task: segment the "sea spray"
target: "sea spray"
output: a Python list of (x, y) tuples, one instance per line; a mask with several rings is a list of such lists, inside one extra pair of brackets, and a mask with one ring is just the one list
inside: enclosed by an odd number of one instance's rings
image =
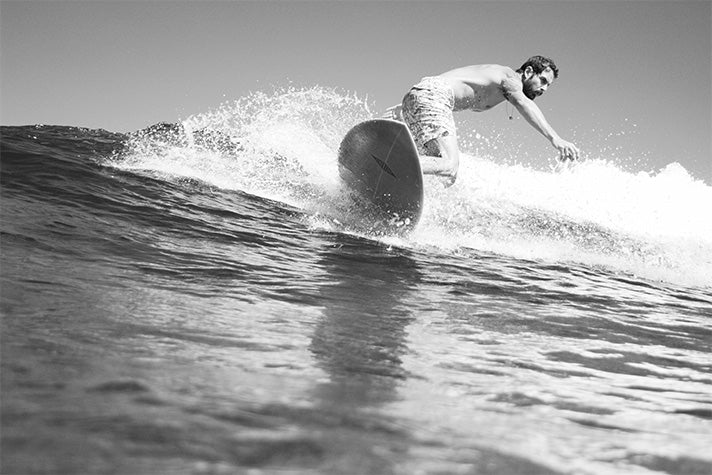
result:
[(712, 206), (712, 188), (690, 177), (680, 165), (672, 164), (656, 174), (624, 172), (610, 162), (591, 160), (573, 165), (559, 172), (536, 171), (520, 165), (512, 166), (498, 164), (486, 159), (468, 157), (463, 162), (457, 184), (451, 188), (432, 186), (426, 188), (426, 206), (422, 221), (412, 238), (414, 242), (424, 245), (436, 245), (453, 250), (467, 248), (529, 259), (576, 263), (599, 266), (655, 280), (659, 279), (704, 286), (712, 285), (712, 223), (699, 211)]
[(309, 212), (322, 211), (324, 192), (335, 194), (340, 186), (334, 153), (343, 136), (349, 128), (370, 115), (367, 103), (353, 95), (341, 94), (334, 90), (320, 87), (302, 89), (288, 88), (269, 94), (257, 92), (231, 102), (227, 102), (213, 110), (191, 116), (178, 124), (170, 124), (171, 134), (155, 134), (151, 127), (133, 134), (118, 166), (198, 179), (222, 188), (238, 190), (303, 208)]
[[(653, 279), (712, 287), (712, 221), (699, 211), (712, 208), (712, 188), (692, 178), (681, 165), (671, 164), (657, 172), (632, 172), (604, 153), (605, 158), (592, 157), (579, 163), (542, 170), (482, 153), (482, 146), (496, 154), (503, 137), (479, 135), (464, 139), (463, 150), (478, 155), (462, 157), (459, 177), (455, 185), (446, 189), (438, 178), (426, 177), (425, 204), (421, 224), (407, 239), (364, 235), (389, 244), (438, 249), (442, 252), (470, 253), (487, 252), (534, 260), (605, 267), (611, 271)], [(339, 143), (350, 127), (373, 116), (367, 103), (355, 96), (320, 87), (301, 89), (284, 89), (271, 94), (254, 93), (168, 127), (170, 134), (145, 131), (133, 134), (117, 167), (199, 180), (224, 189), (237, 190), (303, 209), (305, 224), (316, 228), (365, 235), (363, 231), (349, 224), (351, 202), (338, 177), (336, 159)]]

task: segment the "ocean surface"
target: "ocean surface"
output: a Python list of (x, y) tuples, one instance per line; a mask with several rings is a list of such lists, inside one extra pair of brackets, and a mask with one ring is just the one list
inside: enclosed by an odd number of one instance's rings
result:
[(631, 172), (594, 157), (572, 166), (544, 170), (477, 156), (464, 158), (459, 182), (449, 188), (427, 176), (423, 218), (413, 233), (402, 237), (371, 235), (359, 228), (353, 202), (337, 178), (336, 149), (348, 128), (373, 115), (358, 98), (319, 88), (251, 95), (175, 124), (160, 124), (129, 134), (64, 126), (39, 125), (1, 128), (1, 473), (6, 474), (535, 474), (712, 474), (712, 188), (674, 163), (657, 172)]

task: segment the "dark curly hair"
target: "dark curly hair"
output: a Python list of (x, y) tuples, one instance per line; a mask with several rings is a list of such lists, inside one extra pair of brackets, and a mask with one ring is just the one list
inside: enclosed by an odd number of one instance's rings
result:
[(521, 73), (529, 66), (531, 66), (535, 74), (539, 74), (547, 68), (551, 68), (554, 74), (554, 78), (558, 78), (559, 72), (557, 67), (552, 59), (542, 56), (537, 55), (529, 58), (516, 72)]

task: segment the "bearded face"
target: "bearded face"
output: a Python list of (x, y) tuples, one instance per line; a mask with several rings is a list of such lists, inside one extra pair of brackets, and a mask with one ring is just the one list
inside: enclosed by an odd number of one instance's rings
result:
[(552, 83), (554, 79), (554, 73), (549, 67), (538, 74), (535, 73), (528, 67), (522, 79), (523, 87), (523, 92), (527, 98), (534, 100), (545, 92)]

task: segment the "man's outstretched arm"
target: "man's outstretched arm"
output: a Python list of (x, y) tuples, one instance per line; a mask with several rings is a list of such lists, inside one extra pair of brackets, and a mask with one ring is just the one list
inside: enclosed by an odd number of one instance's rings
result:
[(559, 136), (546, 120), (540, 108), (530, 99), (524, 94), (522, 85), (519, 77), (508, 75), (502, 83), (503, 93), (505, 97), (524, 117), (530, 125), (531, 125), (551, 142), (552, 146), (558, 150), (560, 154), (560, 159), (564, 160), (569, 159), (578, 159), (580, 154), (579, 150), (574, 144), (564, 140)]

